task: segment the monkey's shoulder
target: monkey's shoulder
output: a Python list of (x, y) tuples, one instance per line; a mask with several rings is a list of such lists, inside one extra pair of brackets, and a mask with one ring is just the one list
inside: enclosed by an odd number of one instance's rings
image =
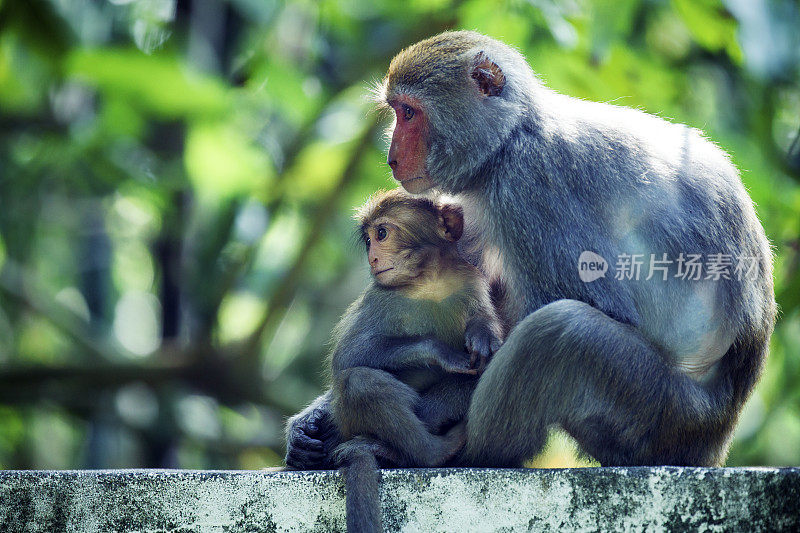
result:
[(383, 288), (372, 284), (364, 292), (351, 306), (352, 315), (359, 328), (370, 327), (375, 333), (391, 336), (419, 336), (432, 335), (446, 341), (461, 342), (467, 318), (477, 299), (477, 289), (466, 283), (443, 298), (433, 294), (428, 298), (423, 294), (410, 297), (397, 290)]

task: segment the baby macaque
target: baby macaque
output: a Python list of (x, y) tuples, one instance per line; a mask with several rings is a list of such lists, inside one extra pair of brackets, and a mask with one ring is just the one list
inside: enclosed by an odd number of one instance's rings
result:
[(462, 208), (411, 196), (399, 189), (374, 195), (357, 213), (373, 279), (363, 294), (348, 308), (335, 330), (331, 358), (332, 383), (331, 400), (334, 420), (344, 442), (333, 453), (337, 465), (344, 467), (347, 492), (348, 531), (380, 531), (380, 518), (378, 461), (395, 466), (412, 467), (440, 466), (449, 460), (465, 445), (464, 419), (478, 376), (501, 343), (501, 326), (489, 296), (489, 286), (479, 270), (459, 256), (456, 243), (463, 233)]

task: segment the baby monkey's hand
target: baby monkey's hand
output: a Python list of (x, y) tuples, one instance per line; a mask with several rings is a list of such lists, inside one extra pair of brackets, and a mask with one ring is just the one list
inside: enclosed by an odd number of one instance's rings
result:
[(477, 368), (478, 373), (482, 373), (491, 357), (500, 347), (502, 343), (500, 339), (494, 332), (487, 322), (480, 320), (473, 319), (468, 322), (465, 333), (465, 345), (467, 350), (470, 354), (470, 368)]

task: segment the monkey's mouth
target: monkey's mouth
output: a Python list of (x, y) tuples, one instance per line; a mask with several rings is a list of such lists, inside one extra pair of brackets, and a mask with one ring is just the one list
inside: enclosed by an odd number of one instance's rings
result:
[(425, 172), (424, 174), (403, 180), (398, 180), (404, 189), (405, 189), (412, 194), (419, 194), (430, 188), (433, 184), (430, 177)]
[(381, 271), (373, 272), (373, 275), (377, 276), (390, 270), (393, 270), (394, 268), (395, 267), (390, 267)]

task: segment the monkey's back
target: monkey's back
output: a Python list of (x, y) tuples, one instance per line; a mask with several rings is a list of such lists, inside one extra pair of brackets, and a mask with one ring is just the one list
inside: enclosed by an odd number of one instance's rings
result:
[[(701, 367), (722, 357), (740, 333), (769, 328), (775, 313), (770, 246), (736, 170), (725, 153), (696, 130), (634, 109), (576, 99), (540, 87), (534, 112), (537, 127), (522, 125), (511, 139), (510, 148), (489, 159), (496, 168), (527, 169), (522, 174), (494, 176), (481, 211), (498, 204), (507, 209), (505, 226), (488, 224), (492, 239), (504, 249), (515, 248), (522, 234), (530, 245), (504, 258), (518, 279), (511, 279), (511, 284), (526, 300), (518, 318), (548, 303), (565, 298), (586, 301), (619, 321), (635, 326), (677, 363)], [(699, 253), (705, 262), (714, 257), (730, 262), (727, 276), (710, 281), (704, 271), (700, 280), (690, 281), (679, 276), (677, 259)], [(610, 265), (605, 276), (587, 283), (577, 278), (577, 259), (584, 250), (598, 254)], [(644, 259), (638, 276), (619, 275), (621, 257)], [(733, 271), (737, 261), (753, 259), (757, 264), (757, 273), (748, 280)], [(649, 266), (650, 256), (669, 261), (666, 280)], [(664, 306), (666, 300), (678, 305)]]

